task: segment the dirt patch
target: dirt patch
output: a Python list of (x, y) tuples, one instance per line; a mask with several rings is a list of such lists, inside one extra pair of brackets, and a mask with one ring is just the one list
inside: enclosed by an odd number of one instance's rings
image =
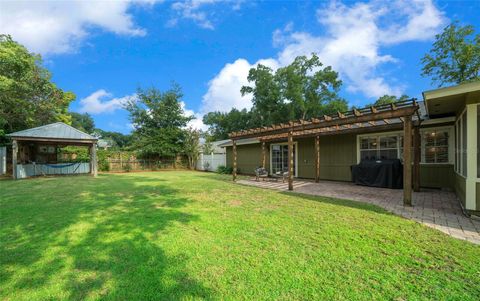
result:
[(233, 207), (237, 207), (242, 205), (242, 201), (238, 200), (231, 200), (227, 202), (227, 204)]

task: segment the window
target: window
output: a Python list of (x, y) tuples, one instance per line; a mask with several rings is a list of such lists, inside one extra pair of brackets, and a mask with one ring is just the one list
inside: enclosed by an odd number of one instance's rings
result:
[[(450, 152), (454, 150), (452, 138), (456, 135), (453, 135), (452, 127), (438, 127), (440, 128), (420, 129), (420, 138), (421, 156), (420, 163), (441, 163), (439, 164), (453, 163)], [(359, 143), (359, 154), (360, 160), (402, 159), (403, 160), (403, 132), (397, 132), (395, 133), (360, 136)], [(412, 137), (412, 161), (414, 157), (413, 143), (414, 137)]]
[(477, 177), (480, 178), (480, 154), (479, 150), (480, 146), (480, 105), (477, 105)]
[(360, 156), (361, 160), (369, 160), (392, 159), (398, 159), (398, 135), (392, 135), (390, 136), (362, 137), (360, 140)]
[(427, 163), (449, 163), (449, 132), (444, 130), (427, 130), (423, 132), (422, 139), (423, 139), (422, 148), (423, 158), (422, 162)]

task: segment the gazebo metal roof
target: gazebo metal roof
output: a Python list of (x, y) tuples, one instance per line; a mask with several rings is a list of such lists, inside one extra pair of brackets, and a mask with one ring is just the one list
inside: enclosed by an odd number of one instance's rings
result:
[(40, 140), (44, 139), (51, 140), (64, 140), (92, 142), (99, 140), (93, 136), (83, 132), (71, 126), (61, 122), (60, 122), (50, 124), (38, 127), (7, 134), (8, 137), (19, 139), (25, 139)]

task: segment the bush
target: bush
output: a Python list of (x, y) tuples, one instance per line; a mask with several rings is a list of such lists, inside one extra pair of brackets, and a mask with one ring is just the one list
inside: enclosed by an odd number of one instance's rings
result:
[(130, 172), (132, 169), (131, 165), (127, 162), (127, 163), (123, 165), (123, 170), (126, 172)]
[(233, 173), (233, 169), (232, 167), (228, 167), (221, 165), (217, 167), (217, 173), (224, 174), (231, 174)]

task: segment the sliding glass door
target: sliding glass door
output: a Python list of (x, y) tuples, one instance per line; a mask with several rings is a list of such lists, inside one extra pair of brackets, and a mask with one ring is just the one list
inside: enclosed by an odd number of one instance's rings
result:
[[(272, 174), (279, 172), (288, 172), (288, 144), (271, 144), (271, 170)], [(296, 146), (295, 144), (293, 153), (294, 161), (294, 173), (296, 176)]]

